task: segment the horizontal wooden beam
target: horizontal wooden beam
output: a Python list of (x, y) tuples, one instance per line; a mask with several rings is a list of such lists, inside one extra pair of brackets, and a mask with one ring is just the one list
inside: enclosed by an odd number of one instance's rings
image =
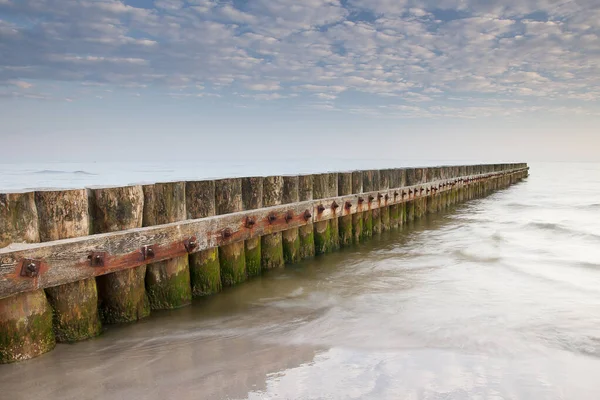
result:
[(161, 225), (35, 244), (14, 244), (0, 250), (0, 299), (18, 293), (56, 286), (180, 256), (267, 234), (278, 232), (316, 222), (401, 203), (460, 187), (491, 178), (520, 173), (528, 168), (454, 178), (410, 186), (301, 202)]

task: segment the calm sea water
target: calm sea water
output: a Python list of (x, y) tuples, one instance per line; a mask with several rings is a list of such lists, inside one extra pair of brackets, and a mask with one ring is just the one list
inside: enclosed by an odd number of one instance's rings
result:
[(8, 399), (398, 399), (600, 399), (600, 164), (532, 164), (529, 178), (519, 184), (377, 238), (367, 243), (274, 272), (215, 296), (195, 301), (192, 307), (154, 314), (148, 319), (135, 324), (109, 327), (100, 338), (72, 345), (59, 345), (54, 351), (36, 359), (17, 364), (0, 366), (0, 397)]

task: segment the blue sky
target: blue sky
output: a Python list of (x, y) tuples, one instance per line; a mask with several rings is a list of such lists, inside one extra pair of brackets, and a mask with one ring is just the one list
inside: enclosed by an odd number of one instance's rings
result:
[(23, 161), (22, 148), (38, 160), (143, 159), (147, 157), (181, 158), (273, 157), (283, 159), (305, 154), (346, 157), (415, 157), (428, 153), (432, 158), (448, 157), (499, 160), (599, 160), (600, 134), (600, 3), (596, 0), (435, 0), (242, 0), (226, 1), (192, 0), (121, 1), (61, 0), (0, 0), (0, 156), (4, 162)]

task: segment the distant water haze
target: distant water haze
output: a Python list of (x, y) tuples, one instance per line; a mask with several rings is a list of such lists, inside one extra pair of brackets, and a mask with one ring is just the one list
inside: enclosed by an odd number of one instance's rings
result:
[[(600, 399), (600, 204), (600, 164), (533, 164), (530, 177), (513, 186), (394, 231), (387, 232), (369, 242), (271, 272), (214, 296), (195, 300), (191, 307), (152, 314), (149, 319), (128, 325), (109, 326), (101, 337), (72, 345), (58, 345), (56, 350), (33, 360), (0, 367), (0, 387), (7, 399), (85, 400), (166, 399), (455, 399), (562, 399), (595, 400)], [(243, 174), (299, 172), (295, 163), (264, 169), (236, 166), (226, 173)], [(77, 184), (95, 183), (89, 178), (119, 175), (116, 168), (107, 173), (86, 165), (71, 168), (99, 175), (84, 175)], [(38, 175), (24, 174), (21, 185), (45, 183)], [(317, 169), (364, 168), (368, 165), (318, 165)], [(60, 174), (45, 173), (48, 184), (58, 184)], [(205, 176), (224, 175), (216, 169), (206, 171)], [(384, 162), (367, 167), (391, 166)], [(156, 177), (157, 169), (145, 177)], [(124, 169), (124, 175), (138, 172)], [(128, 179), (144, 177), (128, 175)]]
[(80, 188), (88, 186), (106, 186), (140, 184), (171, 181), (211, 179), (234, 177), (280, 175), (291, 175), (359, 170), (405, 167), (480, 164), (497, 163), (524, 162), (528, 160), (455, 160), (433, 159), (371, 159), (315, 158), (280, 160), (215, 160), (191, 161), (113, 162), (65, 163), (61, 162), (29, 163), (16, 163), (0, 164), (0, 192), (41, 188)]

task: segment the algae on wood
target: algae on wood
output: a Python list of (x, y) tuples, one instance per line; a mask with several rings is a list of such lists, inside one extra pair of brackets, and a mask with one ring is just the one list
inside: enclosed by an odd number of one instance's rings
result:
[[(190, 280), (193, 297), (205, 296), (219, 292), (222, 290), (218, 252), (217, 247), (190, 254), (189, 258)], [(187, 219), (194, 219), (203, 218), (214, 216), (216, 212), (215, 205), (215, 184), (213, 180), (207, 180), (203, 181), (192, 181), (186, 182), (186, 207)]]
[[(314, 257), (315, 253), (314, 232), (314, 227), (311, 221), (307, 223), (307, 224), (299, 228), (299, 255), (300, 259), (304, 259)], [(307, 201), (313, 199), (313, 175), (301, 175), (299, 178), (298, 188), (299, 196), (299, 201)]]
[[(282, 236), (282, 231), (276, 233), (268, 234), (261, 237), (261, 265), (263, 270), (282, 267), (284, 266), (284, 262)], [(283, 204), (283, 193), (284, 181), (282, 176), (271, 176), (263, 178), (263, 207), (269, 207)]]
[[(146, 290), (151, 308), (159, 310), (179, 308), (190, 304), (192, 296), (188, 255), (185, 255), (171, 259), (148, 264), (146, 274)], [(186, 220), (185, 182), (169, 182), (143, 186), (144, 194), (144, 205), (143, 226), (153, 226)]]
[[(284, 261), (287, 264), (297, 263), (300, 259), (300, 241), (299, 228), (292, 228), (282, 232), (283, 255)], [(283, 189), (282, 204), (290, 204), (299, 202), (299, 176), (283, 176)]]
[[(236, 285), (247, 280), (245, 249), (245, 243), (241, 241), (219, 247), (219, 259), (221, 270), (221, 280), (224, 287)], [(228, 178), (215, 181), (215, 205), (217, 215), (221, 215), (241, 211), (243, 210), (242, 191), (242, 178)]]
[[(99, 335), (102, 329), (98, 310), (98, 295), (95, 277), (46, 289), (46, 293), (53, 310), (54, 331), (58, 342), (74, 342), (87, 339)], [(40, 240), (45, 242), (90, 235), (89, 223), (90, 217), (89, 212), (88, 195), (85, 189), (77, 190), (53, 191), (39, 191), (35, 193), (36, 205), (38, 213)]]
[[(100, 315), (104, 323), (118, 323), (131, 322), (147, 317), (150, 313), (150, 307), (145, 288), (146, 265), (137, 267), (100, 276), (96, 278), (99, 300)], [(142, 186), (128, 186), (124, 187), (95, 188), (91, 189), (89, 201), (93, 216), (93, 223), (92, 228), (94, 233), (106, 233), (142, 227), (144, 198)]]
[[(56, 343), (53, 328), (52, 309), (46, 297), (44, 290), (35, 290), (0, 299), (0, 364), (14, 362), (34, 358), (53, 349)], [(9, 194), (0, 194), (0, 249), (14, 243), (34, 243), (39, 242), (38, 220), (34, 194), (30, 192)]]

